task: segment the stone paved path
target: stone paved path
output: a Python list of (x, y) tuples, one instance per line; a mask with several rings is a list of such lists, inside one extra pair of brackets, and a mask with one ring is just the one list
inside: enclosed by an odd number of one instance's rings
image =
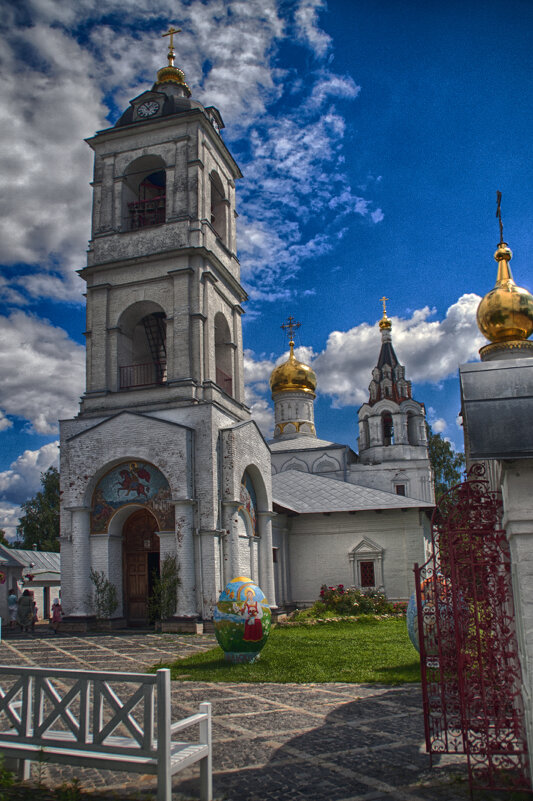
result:
[[(442, 801), (465, 801), (469, 798), (464, 757), (439, 757), (432, 771), (424, 748), (420, 689), (418, 685), (391, 687), (380, 685), (328, 684), (300, 685), (173, 682), (173, 719), (197, 712), (199, 702), (206, 700), (214, 705), (214, 790), (217, 801)], [(142, 671), (147, 667), (212, 647), (215, 641), (212, 635), (178, 635), (137, 632), (54, 637), (43, 631), (32, 636), (13, 636), (0, 642), (0, 663), (68, 668)], [(40, 768), (42, 782), (52, 787), (77, 775), (83, 788), (123, 798), (155, 795), (155, 778), (115, 772), (45, 765)], [(175, 776), (175, 800), (199, 798), (198, 766)]]

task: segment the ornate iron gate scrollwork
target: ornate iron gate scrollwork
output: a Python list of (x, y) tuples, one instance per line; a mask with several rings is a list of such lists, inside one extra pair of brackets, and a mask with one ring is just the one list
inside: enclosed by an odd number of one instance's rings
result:
[(428, 753), (463, 753), (467, 755), (470, 786), (487, 789), (531, 789), (521, 691), (521, 676), (514, 616), (509, 545), (501, 526), (502, 503), (500, 495), (489, 490), (482, 465), (474, 465), (469, 472), (467, 481), (453, 488), (442, 497), (432, 516), (432, 554), (424, 566), (415, 568), (426, 743)]

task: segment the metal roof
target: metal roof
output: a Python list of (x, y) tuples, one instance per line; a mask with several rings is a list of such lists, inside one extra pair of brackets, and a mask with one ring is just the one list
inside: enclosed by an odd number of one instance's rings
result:
[(433, 508), (431, 503), (341, 481), (331, 478), (296, 470), (289, 470), (273, 475), (272, 480), (273, 503), (286, 509), (300, 514), (312, 513), (417, 508)]
[(60, 554), (53, 552), (43, 552), (35, 550), (18, 549), (0, 545), (0, 559), (9, 563), (21, 566), (24, 569), (31, 569), (32, 574), (37, 578), (44, 579), (48, 576), (53, 576), (55, 577), (60, 575)]
[(323, 440), (310, 436), (298, 436), (293, 439), (269, 440), (268, 444), (272, 452), (285, 452), (307, 450), (330, 449), (343, 449), (347, 446)]

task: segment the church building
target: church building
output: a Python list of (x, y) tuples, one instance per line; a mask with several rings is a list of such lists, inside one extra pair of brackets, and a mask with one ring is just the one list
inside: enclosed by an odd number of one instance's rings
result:
[(407, 598), (413, 589), (412, 562), (424, 562), (429, 509), (434, 505), (423, 406), (411, 398), (411, 386), (391, 344), (391, 324), (385, 310), (380, 324), (382, 344), (367, 403), (359, 409), (359, 456), (347, 446), (318, 439), (314, 427), (315, 373), (295, 359), (292, 318), (289, 361), (273, 370), (271, 383), (276, 425), (273, 441), (266, 443), (244, 402), (242, 316), (246, 294), (241, 285), (236, 248), (235, 183), (242, 175), (219, 133), (224, 126), (219, 111), (193, 100), (182, 70), (174, 65), (173, 35), (178, 31), (170, 29), (168, 65), (159, 70), (153, 87), (134, 98), (116, 123), (87, 140), (94, 153), (92, 233), (86, 267), (79, 272), (87, 284), (86, 387), (78, 416), (61, 422), (61, 576), (63, 609), (70, 626), (87, 627), (94, 618), (92, 573), (102, 574), (117, 588), (118, 606), (112, 616), (134, 626), (149, 622), (148, 600), (165, 558), (171, 557), (180, 569), (175, 616), (176, 626), (193, 627), (198, 620), (210, 620), (220, 591), (229, 580), (244, 574), (259, 584), (272, 606), (313, 603), (323, 582), (384, 589), (390, 598)]
[(359, 410), (359, 455), (348, 446), (319, 439), (315, 431), (313, 406), (317, 382), (314, 370), (295, 359), (293, 333), (297, 325), (290, 317), (287, 326), (291, 334), (289, 359), (274, 369), (270, 381), (275, 411), (274, 437), (269, 443), (272, 454), (272, 487), (274, 506), (273, 536), (276, 597), (279, 604), (305, 606), (315, 601), (322, 584), (352, 586), (365, 590), (384, 590), (391, 600), (408, 599), (413, 589), (413, 563), (425, 561), (429, 532), (430, 512), (434, 505), (432, 477), (428, 454), (424, 406), (411, 398), (411, 386), (393, 348), (391, 334), (392, 323), (383, 306), (383, 316), (379, 323), (382, 342), (377, 364), (372, 373), (368, 401)]
[(236, 255), (235, 182), (242, 174), (219, 134), (224, 124), (217, 109), (192, 100), (183, 72), (175, 66), (171, 28), (168, 65), (159, 70), (154, 87), (135, 98), (116, 124), (87, 140), (94, 153), (92, 234), (86, 267), (80, 272), (87, 285), (87, 346), (86, 389), (77, 418), (61, 421), (61, 536), (62, 604), (68, 619), (81, 625), (92, 616), (90, 569), (104, 573), (116, 588), (120, 603), (114, 615), (133, 625), (147, 622), (152, 583), (166, 554), (175, 557), (181, 573), (176, 615), (183, 622), (209, 617), (224, 583), (243, 573), (259, 583), (268, 598), (274, 598), (272, 553), (270, 452), (244, 401), (241, 305), (246, 299)]

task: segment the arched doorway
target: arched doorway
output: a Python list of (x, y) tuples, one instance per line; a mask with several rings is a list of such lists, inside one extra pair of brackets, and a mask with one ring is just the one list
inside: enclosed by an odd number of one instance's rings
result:
[(148, 601), (152, 594), (154, 578), (159, 575), (159, 538), (155, 532), (158, 530), (158, 524), (153, 514), (148, 509), (140, 509), (128, 517), (123, 527), (123, 537), (124, 613), (130, 626), (143, 626), (149, 622)]

